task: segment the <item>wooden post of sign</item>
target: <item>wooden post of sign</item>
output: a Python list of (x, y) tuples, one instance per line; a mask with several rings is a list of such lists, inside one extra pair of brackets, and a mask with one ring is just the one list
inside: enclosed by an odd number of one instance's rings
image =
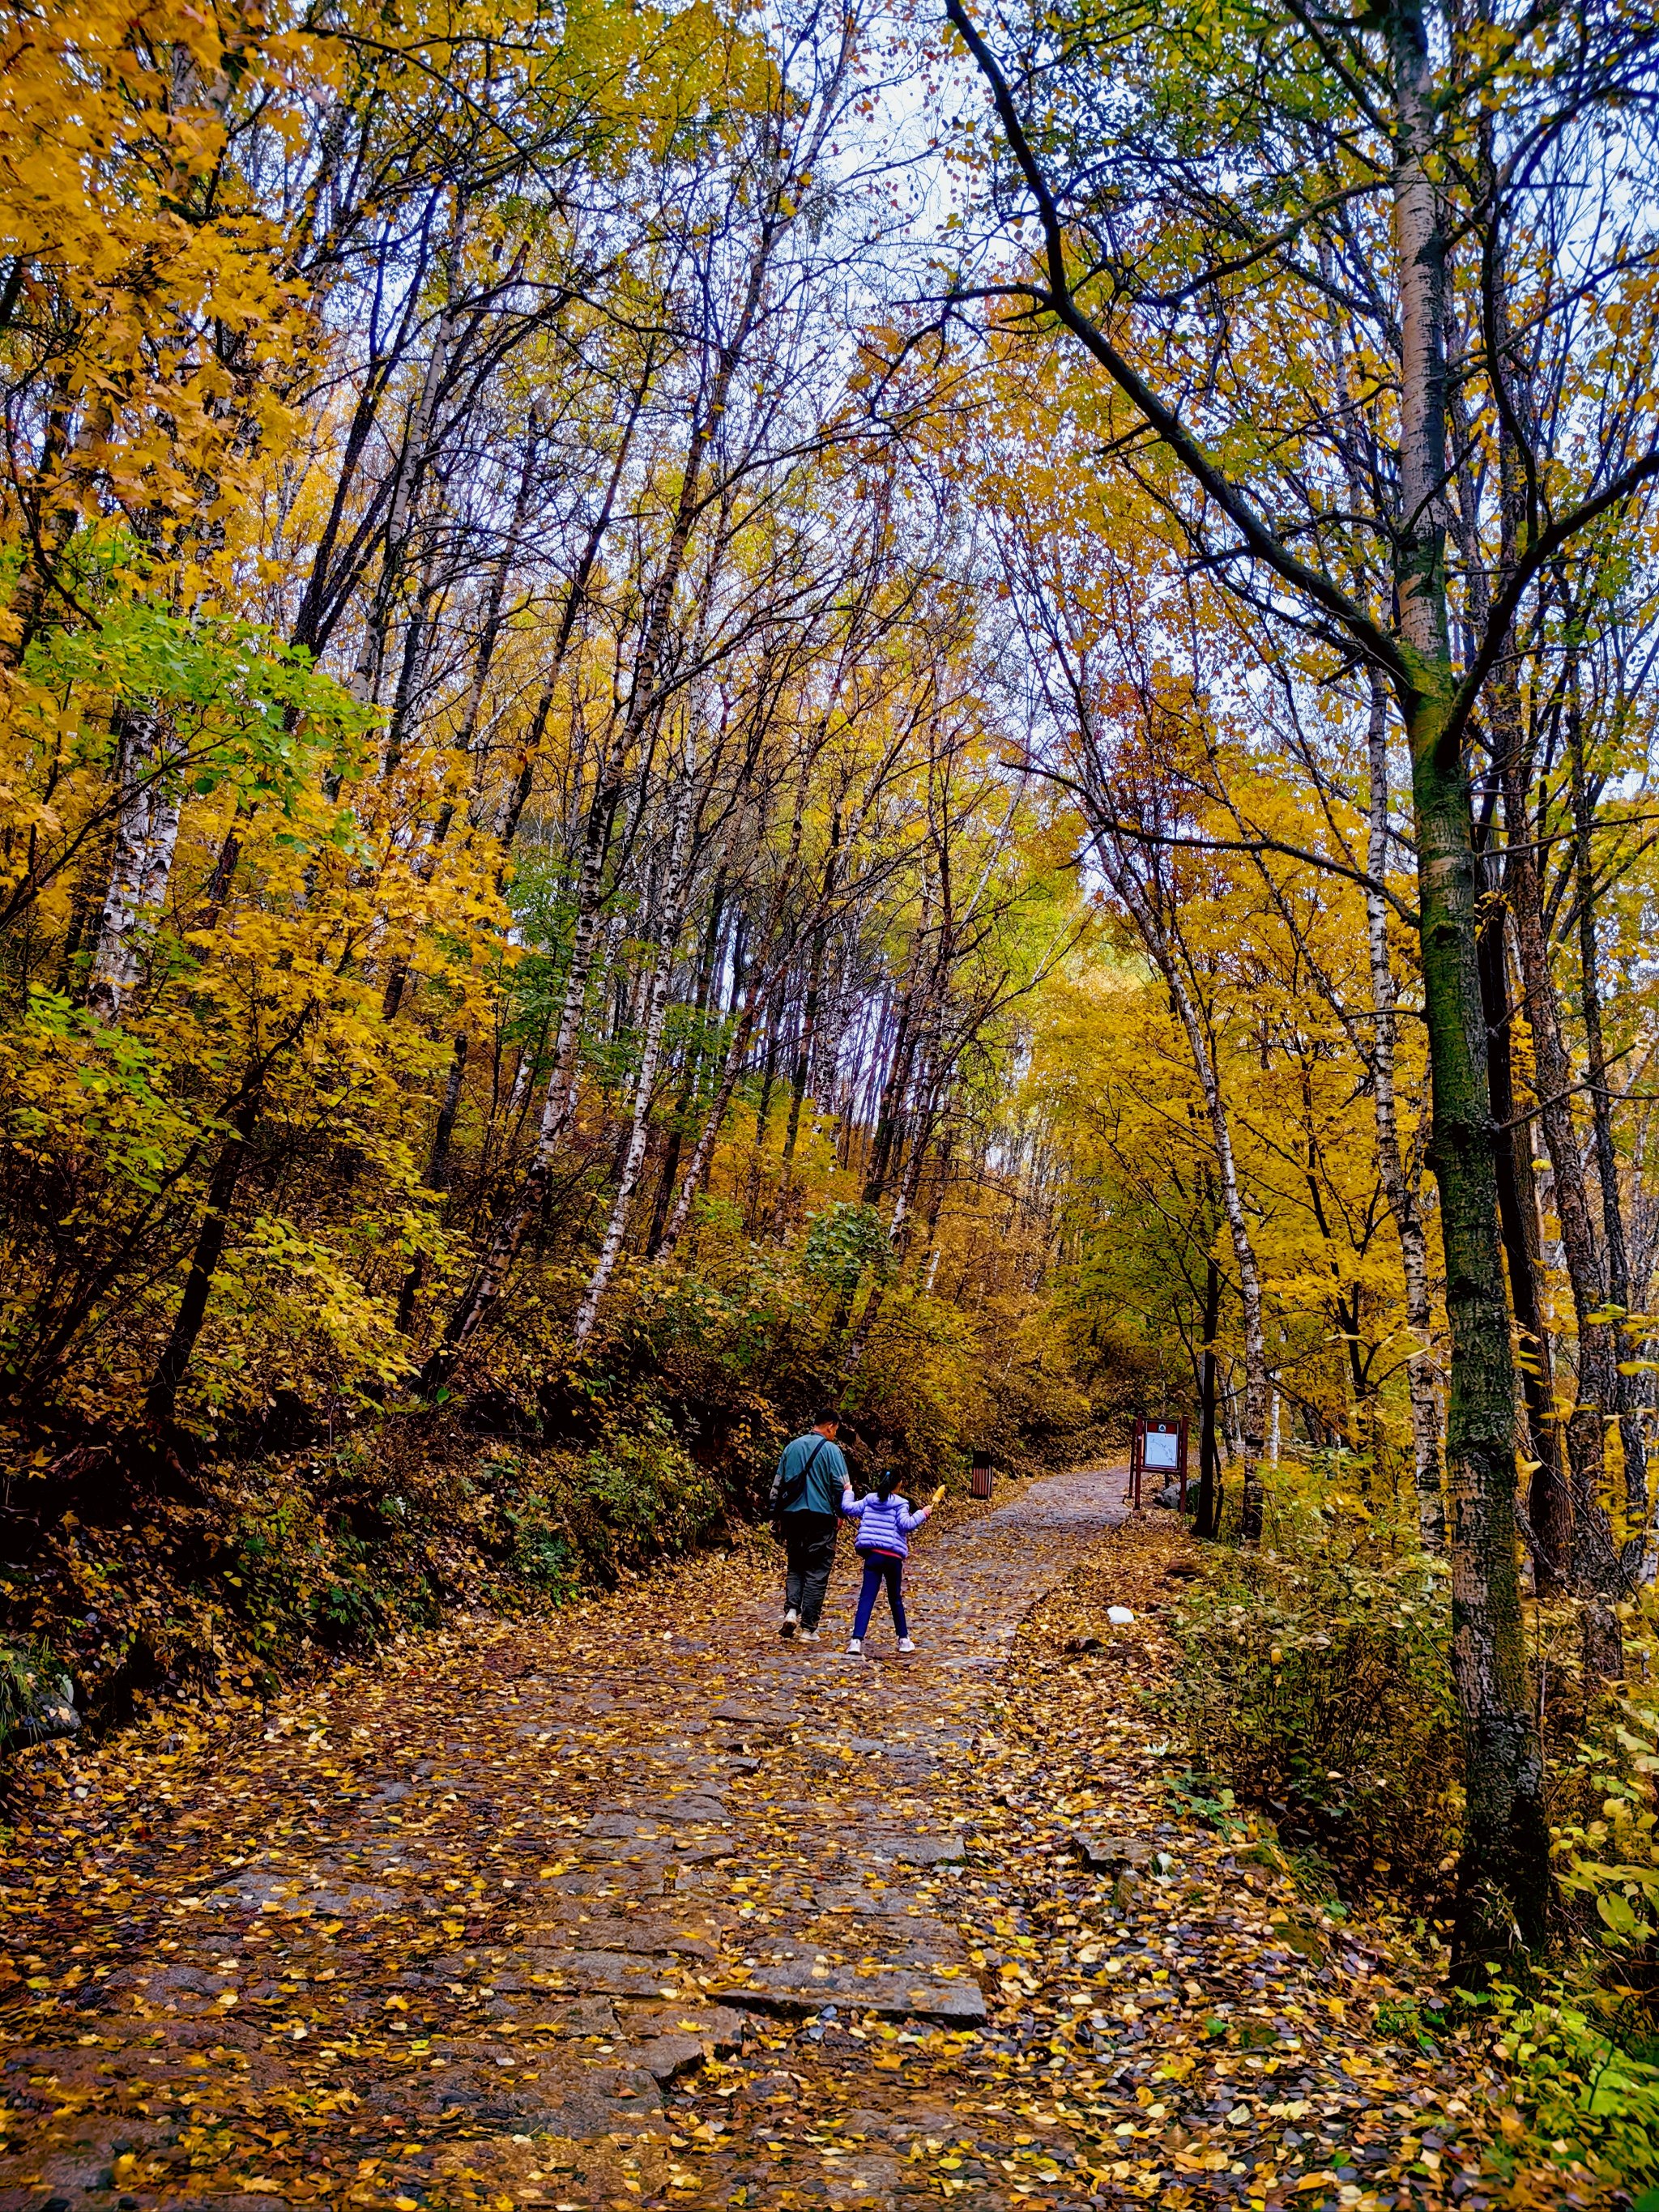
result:
[(1184, 1516), (1187, 1508), (1188, 1468), (1188, 1419), (1184, 1414), (1180, 1419), (1178, 1434), (1177, 1459), (1179, 1489), (1179, 1504), (1181, 1512)]
[(1138, 1511), (1141, 1505), (1141, 1480), (1144, 1460), (1146, 1423), (1145, 1417), (1136, 1417), (1132, 1437), (1129, 1486), (1125, 1499), (1132, 1504)]

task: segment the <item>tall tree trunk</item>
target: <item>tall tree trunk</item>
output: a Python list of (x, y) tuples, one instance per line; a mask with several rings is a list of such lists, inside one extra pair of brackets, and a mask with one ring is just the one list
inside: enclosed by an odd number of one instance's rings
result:
[(428, 1389), (442, 1380), (497, 1304), (529, 1225), (541, 1210), (551, 1186), (555, 1164), (570, 1127), (574, 1110), (577, 1054), (592, 969), (603, 921), (600, 890), (622, 786), (623, 750), (628, 723), (620, 715), (598, 769), (595, 790), (588, 811), (577, 886), (576, 918), (552, 1060), (544, 1097), (535, 1150), (519, 1191), (498, 1217), (467, 1288), (451, 1316), (441, 1341), (427, 1360), (421, 1379)]
[(1516, 1394), (1498, 1221), (1497, 1188), (1477, 956), (1477, 897), (1470, 790), (1461, 745), (1448, 740), (1456, 683), (1449, 651), (1445, 574), (1446, 370), (1444, 356), (1445, 240), (1431, 167), (1436, 114), (1425, 24), (1419, 0), (1397, 0), (1388, 21), (1397, 111), (1393, 224), (1401, 317), (1400, 525), (1396, 554), (1398, 625), (1410, 678), (1403, 699), (1418, 839), (1421, 961), (1434, 1109), (1431, 1162), (1441, 1195), (1452, 1363), (1445, 1447), (1452, 1530), (1453, 1668), (1463, 1722), (1467, 1802), (1455, 1927), (1455, 1971), (1482, 1986), (1486, 1963), (1543, 1938), (1549, 1893), (1549, 1838), (1543, 1799), (1543, 1761), (1528, 1681), (1514, 1510)]
[(1425, 1549), (1443, 1553), (1447, 1540), (1441, 1474), (1440, 1419), (1435, 1386), (1427, 1249), (1417, 1188), (1406, 1172), (1399, 1137), (1395, 1074), (1398, 1031), (1397, 994), (1388, 945), (1387, 905), (1382, 891), (1389, 865), (1389, 790), (1386, 702), (1381, 679), (1372, 678), (1368, 731), (1368, 882), (1365, 896), (1372, 1021), (1370, 1065), (1378, 1166), (1400, 1244), (1407, 1326), (1413, 1340), (1407, 1370), (1419, 1532)]
[[(1566, 716), (1574, 832), (1575, 895), (1577, 906), (1582, 1011), (1585, 1033), (1587, 1081), (1591, 1101), (1610, 1304), (1627, 1313), (1632, 1303), (1630, 1270), (1613, 1121), (1601, 999), (1595, 918), (1596, 893), (1592, 852), (1595, 802), (1585, 770), (1582, 712), (1575, 696)], [(1625, 1479), (1628, 1564), (1634, 1565), (1646, 1555), (1650, 1505), (1647, 1474), (1647, 1443), (1641, 1404), (1643, 1385), (1637, 1377), (1615, 1373)]]
[(146, 1413), (150, 1421), (165, 1425), (174, 1418), (178, 1390), (188, 1369), (205, 1316), (211, 1282), (225, 1244), (237, 1184), (260, 1109), (260, 1093), (254, 1088), (248, 1090), (231, 1116), (230, 1130), (220, 1151), (210, 1180), (206, 1210), (200, 1225), (189, 1272), (169, 1338), (153, 1376), (146, 1397)]
[(939, 1219), (950, 1182), (954, 1146), (953, 1130), (948, 1126), (937, 1151), (925, 1226), (926, 1243), (931, 1253), (926, 1286), (931, 1295), (939, 1261), (941, 1249), (937, 1242)]
[(1200, 1485), (1194, 1533), (1201, 1539), (1216, 1540), (1221, 1533), (1222, 1488), (1217, 1434), (1218, 1367), (1215, 1341), (1219, 1322), (1222, 1279), (1218, 1262), (1212, 1249), (1206, 1259), (1200, 1385)]
[(671, 1261), (713, 1158), (714, 1152), (743, 1069), (755, 1023), (764, 998), (752, 980), (749, 997), (739, 1012), (727, 1048), (720, 1082), (702, 1125), (696, 1146), (665, 1222), (663, 1232), (654, 1257), (660, 1265)]
[(711, 896), (693, 1006), (697, 1026), (688, 1042), (684, 1073), (674, 1109), (660, 1171), (651, 1227), (647, 1242), (647, 1256), (654, 1260), (659, 1249), (677, 1182), (687, 1119), (694, 1103), (703, 1057), (702, 1032), (713, 989), (724, 912), (724, 868), (716, 872)]
[[(811, 933), (807, 977), (797, 1051), (792, 1073), (790, 1103), (781, 1162), (780, 1182), (774, 1221), (775, 1233), (782, 1234), (787, 1224), (792, 1176), (802, 1111), (817, 1040), (828, 933), (827, 921), (821, 919)], [(835, 895), (842, 832), (840, 810), (832, 817), (819, 899), (821, 913), (826, 916)]]
[(766, 1045), (762, 1065), (762, 1082), (757, 1106), (755, 1139), (749, 1174), (749, 1187), (744, 1214), (745, 1233), (752, 1237), (757, 1230), (765, 1145), (776, 1079), (781, 1039), (780, 1036), (781, 1008), (775, 1005), (769, 1009), (766, 1027)]
[[(825, 900), (821, 893), (796, 922), (786, 923), (787, 909), (799, 872), (808, 798), (807, 778), (804, 772), (797, 786), (787, 848), (771, 891), (764, 919), (757, 922), (757, 948), (746, 957), (733, 953), (734, 978), (740, 970), (744, 982), (740, 1001), (734, 985), (732, 1007), (738, 1015), (727, 1047), (722, 1074), (690, 1161), (668, 1214), (654, 1259), (660, 1264), (671, 1261), (708, 1167), (746, 1057), (757, 1019), (781, 986), (794, 961), (801, 939), (825, 919)], [(739, 943), (746, 934), (747, 913), (740, 918)]]
[[(455, 1034), (443, 1097), (436, 1120), (426, 1177), (427, 1186), (436, 1193), (447, 1188), (449, 1158), (470, 1049), (470, 1036), (464, 1030)], [(424, 1274), (424, 1254), (417, 1252), (406, 1273), (401, 1288), (394, 1324), (399, 1335), (409, 1335), (413, 1327), (415, 1304)]]
[(930, 1037), (920, 1084), (920, 1095), (912, 1121), (908, 1156), (905, 1159), (889, 1232), (891, 1243), (902, 1253), (908, 1248), (909, 1227), (938, 1111), (939, 1084), (934, 1040)]
[[(1240, 1447), (1242, 1488), (1240, 1535), (1248, 1543), (1261, 1540), (1265, 1505), (1261, 1466), (1265, 1441), (1268, 1389), (1261, 1279), (1238, 1181), (1229, 1119), (1205, 1024), (1188, 988), (1181, 956), (1145, 886), (1107, 829), (1096, 831), (1095, 842), (1115, 890), (1129, 911), (1149, 956), (1160, 972), (1185, 1036), (1209, 1121), (1223, 1215), (1228, 1225), (1243, 1307), (1245, 1382)], [(1107, 811), (1108, 823), (1120, 818), (1114, 806)]]
[[(436, 407), (449, 370), (456, 334), (462, 244), (462, 214), (458, 202), (445, 256), (443, 302), (439, 313), (420, 390), (398, 452), (385, 531), (381, 568), (365, 619), (349, 688), (360, 700), (377, 699), (393, 612), (404, 578), (405, 550), (416, 500), (430, 453)], [(394, 759), (400, 738), (395, 720), (388, 732), (387, 759)]]
[[(434, 611), (440, 597), (434, 548), (429, 546), (423, 560), (404, 628), (398, 675), (386, 721), (380, 773), (383, 781), (392, 780), (402, 765), (418, 690), (426, 672), (429, 647), (437, 626)], [(331, 774), (331, 797), (335, 794)]]
[(525, 444), (513, 513), (505, 540), (492, 568), (471, 678), (455, 741), (457, 750), (470, 757), (476, 743), (485, 693), (501, 632), (506, 590), (524, 541), (539, 453), (541, 433), (538, 406), (532, 402), (525, 428)]
[(877, 1203), (884, 1193), (892, 1158), (893, 1144), (902, 1097), (908, 1084), (916, 974), (921, 957), (920, 939), (912, 957), (911, 969), (896, 1006), (891, 1052), (878, 1106), (871, 1155), (862, 1189), (862, 1202), (868, 1206)]
[(565, 598), (554, 647), (514, 777), (496, 819), (495, 832), (502, 855), (502, 877), (523, 814), (533, 790), (536, 765), (556, 696), (558, 682), (591, 582), (592, 571), (611, 525), (614, 506), (643, 403), (654, 368), (653, 355), (648, 351), (640, 383), (635, 391), (605, 496), (584, 544)]

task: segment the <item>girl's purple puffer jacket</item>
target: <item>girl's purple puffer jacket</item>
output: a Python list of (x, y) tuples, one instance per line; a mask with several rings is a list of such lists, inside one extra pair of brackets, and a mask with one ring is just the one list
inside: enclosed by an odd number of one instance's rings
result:
[(859, 1523), (854, 1548), (860, 1553), (878, 1550), (903, 1558), (908, 1556), (908, 1538), (926, 1522), (929, 1508), (912, 1512), (905, 1499), (896, 1492), (884, 1502), (872, 1492), (855, 1502), (843, 1496), (842, 1514)]

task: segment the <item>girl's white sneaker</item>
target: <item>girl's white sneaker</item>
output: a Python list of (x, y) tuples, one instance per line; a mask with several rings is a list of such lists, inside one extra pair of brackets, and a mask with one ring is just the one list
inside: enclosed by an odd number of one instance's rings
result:
[(848, 1656), (862, 1656), (862, 1640), (854, 1637), (846, 1648)]
[(896, 1649), (901, 1653), (912, 1653), (917, 1649), (913, 1640), (907, 1637), (899, 1640)]

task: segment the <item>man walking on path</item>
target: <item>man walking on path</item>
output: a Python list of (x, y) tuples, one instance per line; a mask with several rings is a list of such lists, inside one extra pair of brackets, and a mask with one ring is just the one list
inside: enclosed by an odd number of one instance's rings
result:
[(813, 1429), (791, 1441), (781, 1455), (773, 1485), (769, 1507), (774, 1531), (785, 1544), (787, 1558), (786, 1608), (778, 1633), (808, 1643), (818, 1640), (818, 1623), (834, 1559), (842, 1494), (849, 1480), (845, 1460), (835, 1440), (840, 1418), (834, 1408), (819, 1411)]

